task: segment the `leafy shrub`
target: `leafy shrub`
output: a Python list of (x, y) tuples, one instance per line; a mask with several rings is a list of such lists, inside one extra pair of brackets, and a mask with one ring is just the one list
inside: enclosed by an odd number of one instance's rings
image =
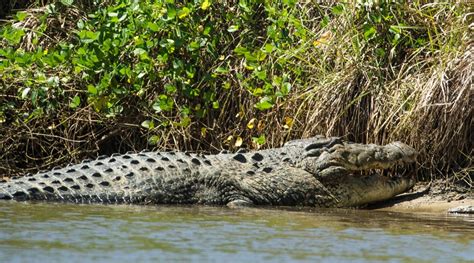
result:
[[(38, 45), (28, 51), (18, 48), (28, 28), (17, 28), (14, 24), (4, 27), (1, 32), (5, 40), (0, 54), (5, 58), (0, 66), (5, 71), (4, 78), (17, 80), (21, 102), (29, 101), (33, 106), (26, 109), (35, 112), (35, 117), (57, 110), (66, 97), (70, 98), (69, 107), (76, 110), (89, 106), (111, 118), (128, 111), (127, 106), (138, 107), (138, 112), (149, 112), (143, 125), (151, 129), (172, 125), (186, 127), (195, 119), (205, 118), (209, 112), (220, 108), (219, 100), (223, 93), (247, 92), (259, 99), (254, 108), (261, 110), (271, 109), (278, 100), (287, 96), (300, 74), (300, 69), (286, 67), (285, 52), (304, 39), (306, 34), (301, 22), (293, 15), (295, 3), (286, 0), (281, 4), (265, 3), (261, 1), (242, 1), (224, 4), (207, 1), (179, 4), (172, 1), (139, 1), (121, 0), (100, 8), (83, 19), (78, 19), (76, 28), (72, 30), (75, 37), (68, 43), (60, 42), (50, 50)], [(42, 24), (39, 28), (46, 31), (48, 17), (60, 15), (65, 6), (50, 4), (40, 19)], [(29, 15), (21, 12), (15, 17), (19, 23)], [(79, 86), (79, 90), (69, 91), (64, 88), (70, 85)], [(42, 36), (41, 31), (32, 42), (34, 46)], [(32, 112), (16, 112), (18, 117)], [(129, 100), (137, 102), (130, 105)]]

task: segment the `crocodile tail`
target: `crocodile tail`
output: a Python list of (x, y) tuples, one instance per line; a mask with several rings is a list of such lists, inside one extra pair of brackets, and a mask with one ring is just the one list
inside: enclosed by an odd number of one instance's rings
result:
[(119, 194), (113, 187), (108, 191), (102, 191), (86, 188), (89, 187), (96, 187), (101, 184), (88, 179), (89, 182), (75, 182), (73, 178), (61, 176), (53, 177), (53, 172), (47, 172), (45, 173), (41, 173), (28, 177), (14, 178), (0, 183), (0, 199), (5, 200), (27, 201), (32, 200), (57, 201), (84, 203), (119, 203), (116, 198), (119, 196), (124, 196), (124, 194)]
[(78, 164), (35, 174), (7, 180), (0, 181), (0, 199), (24, 201), (29, 200), (37, 200), (58, 201), (82, 203), (144, 203), (149, 202), (150, 192), (156, 185), (156, 181), (160, 179), (162, 173), (161, 168), (156, 168), (157, 161), (156, 154), (147, 154), (141, 153), (107, 157), (100, 157), (95, 160), (88, 160)]

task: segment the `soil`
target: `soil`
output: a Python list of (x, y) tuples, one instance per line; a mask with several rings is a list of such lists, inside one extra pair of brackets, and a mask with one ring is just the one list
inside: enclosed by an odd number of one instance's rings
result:
[[(452, 209), (471, 206), (474, 208), (474, 192), (471, 187), (456, 184), (448, 183), (442, 180), (438, 180), (430, 183), (419, 183), (413, 188), (411, 192), (400, 195), (391, 200), (370, 205), (367, 209), (372, 209), (388, 211), (403, 212), (438, 213), (447, 214), (451, 208)], [(474, 214), (474, 209), (471, 208), (469, 214)]]

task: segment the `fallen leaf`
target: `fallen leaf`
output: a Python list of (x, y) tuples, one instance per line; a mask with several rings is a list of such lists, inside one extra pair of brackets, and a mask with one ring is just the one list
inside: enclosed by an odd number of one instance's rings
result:
[(234, 145), (236, 146), (234, 147), (239, 147), (243, 144), (243, 140), (239, 135), (236, 140)]
[(248, 129), (252, 129), (256, 126), (255, 125), (256, 118), (253, 118), (248, 122), (247, 127)]

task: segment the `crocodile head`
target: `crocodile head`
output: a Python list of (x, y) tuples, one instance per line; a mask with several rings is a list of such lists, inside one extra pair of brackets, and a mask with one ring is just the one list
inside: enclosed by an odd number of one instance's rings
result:
[(295, 165), (311, 173), (328, 189), (329, 193), (337, 202), (336, 206), (349, 207), (386, 200), (410, 189), (415, 183), (414, 176), (400, 170), (404, 165), (415, 161), (417, 153), (412, 147), (400, 142), (395, 142), (382, 146), (371, 144), (361, 144), (344, 142), (339, 138), (318, 138), (291, 142), (288, 146), (304, 147), (304, 152)]

